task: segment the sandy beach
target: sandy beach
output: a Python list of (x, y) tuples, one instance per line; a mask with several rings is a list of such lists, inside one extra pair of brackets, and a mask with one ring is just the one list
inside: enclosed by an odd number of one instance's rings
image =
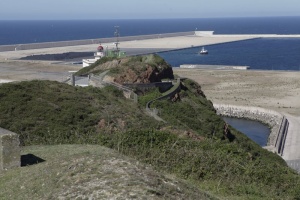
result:
[(70, 73), (67, 71), (75, 71), (79, 70), (82, 66), (58, 64), (53, 64), (48, 61), (31, 61), (11, 60), (0, 60), (0, 82), (22, 81), (29, 80), (39, 79), (40, 80), (48, 80), (61, 81), (65, 80)]

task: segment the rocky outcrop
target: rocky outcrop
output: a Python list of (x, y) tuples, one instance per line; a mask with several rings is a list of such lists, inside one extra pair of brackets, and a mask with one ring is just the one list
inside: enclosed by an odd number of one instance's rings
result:
[(108, 76), (112, 77), (111, 81), (121, 84), (149, 83), (160, 82), (164, 79), (174, 79), (173, 71), (171, 66), (167, 63), (161, 57), (157, 55), (151, 54), (152, 55), (136, 56), (129, 57), (123, 58), (113, 59), (104, 57), (98, 61), (92, 66), (83, 70), (81, 74), (97, 74), (102, 71), (109, 70)]
[(172, 67), (164, 68), (160, 70), (156, 67), (151, 67), (153, 66), (147, 65), (145, 70), (141, 71), (137, 69), (138, 70), (134, 70), (130, 68), (123, 72), (124, 73), (119, 74), (114, 78), (114, 82), (116, 82), (120, 84), (129, 83), (146, 83), (161, 82), (163, 78), (164, 79), (174, 79)]

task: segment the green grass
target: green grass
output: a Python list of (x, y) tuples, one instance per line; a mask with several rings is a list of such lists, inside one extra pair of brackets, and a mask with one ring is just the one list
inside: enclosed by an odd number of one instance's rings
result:
[(164, 171), (190, 181), (204, 189), (213, 192), (218, 195), (232, 197), (242, 196), (260, 199), (269, 199), (267, 198), (280, 199), (284, 198), (289, 199), (298, 197), (299, 193), (299, 176), (286, 166), (285, 162), (278, 156), (267, 151), (254, 144), (250, 141), (240, 142), (231, 142), (216, 139), (192, 140), (188, 138), (167, 132), (150, 130), (148, 131), (134, 131), (126, 132), (121, 134), (109, 135), (102, 139), (104, 145), (117, 150), (123, 154), (133, 157), (145, 163), (150, 164), (160, 171)]
[(46, 146), (33, 146), (22, 148), (22, 155), (27, 156), (30, 154), (46, 160), (40, 163), (6, 171), (0, 173), (0, 199), (12, 199), (16, 200), (20, 199), (87, 199), (91, 198), (96, 199), (130, 199), (134, 198), (143, 199), (217, 199), (212, 196), (200, 190), (191, 184), (185, 181), (170, 175), (157, 172), (151, 166), (140, 163), (136, 160), (122, 155), (110, 149), (96, 145), (60, 145)]
[(94, 63), (91, 65), (87, 67), (82, 68), (82, 69), (75, 73), (75, 76), (86, 75), (90, 74), (92, 71), (94, 74), (98, 74), (106, 70), (96, 69), (95, 69), (97, 66), (110, 61), (115, 60), (115, 58), (105, 57), (104, 57), (98, 60)]
[(148, 90), (149, 91), (145, 94), (141, 96), (139, 96), (138, 101), (138, 102), (141, 106), (145, 108), (146, 104), (150, 101), (159, 97), (163, 95), (160, 93), (158, 88), (154, 89)]

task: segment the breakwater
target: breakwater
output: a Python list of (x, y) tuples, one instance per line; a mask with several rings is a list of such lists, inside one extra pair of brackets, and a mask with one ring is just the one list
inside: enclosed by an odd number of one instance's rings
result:
[[(111, 43), (116, 42), (116, 37), (111, 37), (113, 38), (105, 38), (91, 39), (81, 40), (63, 41), (55, 42), (33, 43), (23, 44), (5, 45), (1, 45), (0, 48), (0, 52), (7, 51), (13, 51), (24, 50), (35, 49), (48, 48), (63, 47), (70, 46), (87, 45), (105, 43)], [(193, 35), (195, 34), (194, 30), (189, 32), (183, 32), (169, 33), (157, 34), (145, 35), (133, 36), (119, 37), (118, 39), (120, 42), (125, 41), (131, 41), (140, 40), (151, 39), (162, 38), (173, 37), (182, 36)]]
[(214, 108), (216, 109), (218, 115), (240, 118), (248, 119), (258, 121), (268, 125), (271, 131), (268, 140), (267, 146), (266, 148), (272, 151), (274, 151), (281, 155), (282, 155), (284, 147), (285, 140), (287, 133), (289, 124), (287, 119), (281, 114), (275, 111), (269, 110), (262, 108), (254, 107), (238, 106), (219, 104), (214, 104)]

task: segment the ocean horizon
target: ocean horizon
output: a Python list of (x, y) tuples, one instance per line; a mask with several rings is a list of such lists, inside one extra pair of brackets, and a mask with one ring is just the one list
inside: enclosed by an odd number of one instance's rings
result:
[[(90, 39), (114, 37), (115, 26), (119, 26), (120, 36), (129, 36), (155, 34), (192, 31), (197, 30), (210, 31), (214, 31), (214, 34), (300, 34), (300, 16), (298, 17), (261, 17), (227, 18), (176, 19), (136, 19), (132, 20), (128, 19), (94, 20), (16, 20), (0, 21), (1, 32), (0, 33), (0, 45), (35, 43)], [(248, 66), (252, 69), (271, 70), (300, 70), (300, 39), (296, 38), (270, 38), (266, 39), (262, 39), (236, 42), (230, 43), (206, 46), (209, 52), (208, 56), (199, 56), (200, 47), (198, 47), (174, 51), (159, 53), (162, 57), (174, 67), (178, 67), (182, 64), (232, 65), (239, 65)]]
[(0, 20), (0, 25), (1, 29), (0, 36), (0, 45), (35, 43), (60, 41), (77, 40), (101, 38), (114, 37), (115, 26), (119, 26), (120, 36), (130, 36), (167, 33), (193, 31), (197, 30), (210, 31), (214, 31), (214, 34), (300, 34), (300, 16), (295, 17), (254, 17), (232, 18), (218, 18), (172, 19), (121, 19), (99, 20)]

